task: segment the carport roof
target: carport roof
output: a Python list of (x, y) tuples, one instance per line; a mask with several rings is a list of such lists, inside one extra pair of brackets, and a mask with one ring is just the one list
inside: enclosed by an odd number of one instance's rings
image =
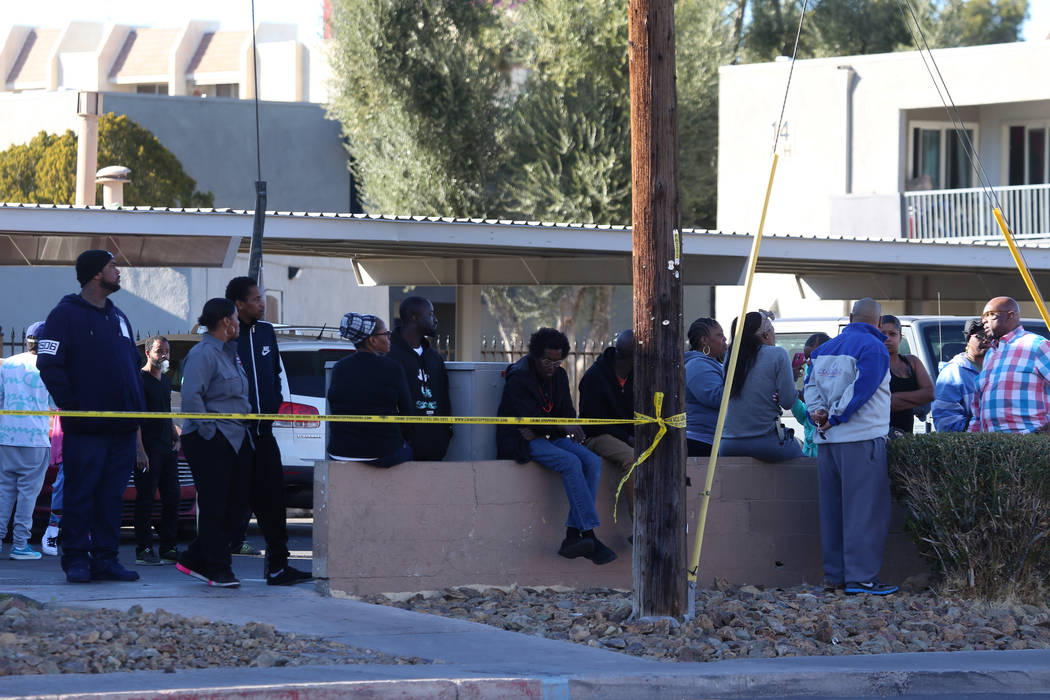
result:
[[(618, 226), (406, 216), (293, 212), (268, 212), (263, 250), (266, 254), (343, 257), (352, 259), (361, 275), (379, 284), (494, 285), (541, 284), (631, 284), (631, 227)], [(823, 298), (855, 298), (864, 294), (886, 299), (929, 298), (980, 300), (999, 294), (1026, 296), (1007, 247), (999, 241), (929, 241), (776, 234), (763, 238), (758, 271), (793, 274), (803, 279)], [(112, 250), (122, 264), (136, 266), (229, 266), (237, 250), (247, 251), (254, 212), (230, 209), (106, 208), (45, 205), (0, 204), (0, 265), (69, 265), (80, 251), (94, 246)], [(687, 229), (683, 234), (683, 282), (692, 285), (739, 285), (752, 241), (752, 235)], [(1024, 254), (1040, 284), (1050, 286), (1050, 242), (1025, 242)]]

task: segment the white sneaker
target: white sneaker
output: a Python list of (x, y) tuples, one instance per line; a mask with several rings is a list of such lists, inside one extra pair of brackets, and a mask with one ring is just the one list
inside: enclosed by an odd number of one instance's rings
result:
[(55, 524), (49, 524), (41, 540), (41, 549), (44, 554), (54, 556), (58, 555), (57, 542), (59, 534), (59, 526)]

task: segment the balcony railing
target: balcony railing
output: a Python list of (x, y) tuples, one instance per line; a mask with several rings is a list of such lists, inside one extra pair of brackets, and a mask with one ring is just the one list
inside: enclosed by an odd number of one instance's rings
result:
[[(998, 236), (1000, 231), (992, 213), (993, 207), (983, 189), (979, 188), (904, 192), (905, 229), (902, 233), (905, 238), (927, 239)], [(1050, 183), (1039, 185), (993, 187), (1013, 235), (1050, 235)]]

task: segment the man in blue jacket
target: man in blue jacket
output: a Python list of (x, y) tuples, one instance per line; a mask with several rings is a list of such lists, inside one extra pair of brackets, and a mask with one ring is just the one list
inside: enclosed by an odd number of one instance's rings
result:
[[(249, 426), (255, 448), (251, 472), (250, 503), (266, 541), (266, 559), (264, 565), (264, 576), (268, 585), (289, 585), (310, 580), (312, 576), (288, 565), (289, 558), (283, 465), (279, 447), (273, 434), (272, 421), (256, 421)], [(265, 310), (265, 300), (254, 278), (242, 276), (232, 279), (227, 285), (225, 297), (235, 303), (240, 321), (240, 334), (238, 338), (238, 355), (249, 381), (249, 399), (253, 413), (277, 414), (283, 401), (280, 360), (276, 336), (272, 325), (262, 320)], [(241, 553), (250, 512), (245, 514), (244, 527), (231, 545), (232, 554)]]
[(973, 416), (972, 405), (978, 375), (982, 369), (984, 357), (991, 345), (985, 335), (983, 321), (979, 318), (974, 318), (967, 321), (964, 327), (963, 334), (966, 344), (965, 351), (954, 356), (938, 374), (935, 386), (935, 399), (931, 411), (935, 427), (938, 432), (966, 432)]
[(818, 433), (818, 479), (823, 568), (826, 588), (844, 587), (846, 594), (888, 595), (898, 591), (896, 586), (881, 583), (878, 579), (890, 519), (891, 505), (886, 450), (891, 398), (889, 387), (889, 355), (884, 343), (885, 337), (878, 329), (882, 308), (874, 299), (867, 298), (856, 301), (848, 324), (840, 334), (812, 351), (810, 372), (805, 384), (805, 402)]
[[(144, 411), (144, 399), (138, 375), (138, 355), (130, 322), (108, 297), (120, 289), (120, 273), (110, 252), (90, 249), (78, 256), (75, 273), (82, 287), (80, 294), (67, 294), (48, 315), (42, 337), (38, 339), (37, 368), (56, 405), (63, 410)], [(130, 418), (69, 418), (63, 418), (64, 442), (64, 506), (62, 548), (62, 566), (70, 583), (84, 583), (94, 580), (135, 581), (140, 575), (122, 566), (117, 560), (123, 495), (134, 466), (145, 468), (149, 463), (138, 434), (138, 421)]]

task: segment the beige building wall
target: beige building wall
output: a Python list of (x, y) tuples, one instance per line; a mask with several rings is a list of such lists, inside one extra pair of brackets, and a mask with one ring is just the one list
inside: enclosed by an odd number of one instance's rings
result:
[[(948, 121), (936, 91), (917, 51), (900, 53), (826, 58), (796, 61), (784, 120), (787, 129), (777, 149), (780, 155), (765, 232), (828, 234), (832, 196), (850, 194), (887, 194), (903, 191), (908, 123), (911, 110), (933, 110), (917, 115)], [(721, 67), (720, 72), (718, 227), (721, 231), (756, 231), (771, 160), (774, 131), (791, 63), (781, 62)], [(938, 50), (933, 53), (956, 104), (971, 111), (977, 121), (979, 155), (995, 184), (1001, 184), (1001, 134), (1005, 120), (1032, 111), (1048, 116), (1046, 80), (1033, 79), (1032, 67), (1050, 65), (1050, 40)], [(1042, 103), (1032, 109), (1017, 103)]]

